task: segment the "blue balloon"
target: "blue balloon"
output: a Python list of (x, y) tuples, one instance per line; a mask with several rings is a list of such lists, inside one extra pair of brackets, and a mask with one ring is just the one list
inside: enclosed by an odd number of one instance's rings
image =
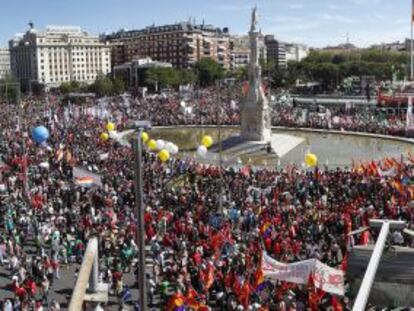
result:
[(32, 132), (32, 137), (34, 141), (40, 144), (41, 143), (45, 142), (49, 137), (49, 133), (48, 129), (43, 126), (39, 126), (35, 128), (34, 128)]

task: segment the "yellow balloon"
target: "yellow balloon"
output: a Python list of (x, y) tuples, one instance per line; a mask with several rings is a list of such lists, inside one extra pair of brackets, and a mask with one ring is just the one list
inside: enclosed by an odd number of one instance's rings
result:
[(115, 129), (115, 124), (112, 122), (108, 122), (106, 125), (107, 132), (108, 131), (114, 131)]
[(145, 143), (149, 140), (149, 136), (148, 133), (144, 132), (141, 133), (141, 138), (144, 143)]
[(155, 140), (151, 139), (150, 139), (147, 144), (148, 148), (153, 151), (157, 149), (157, 145)]
[(167, 162), (170, 157), (170, 153), (166, 150), (165, 149), (161, 150), (158, 154), (158, 158), (163, 162)]
[(213, 143), (213, 140), (211, 136), (207, 135), (206, 135), (204, 136), (203, 137), (201, 143), (207, 148), (211, 147)]
[(309, 153), (305, 155), (305, 164), (309, 167), (315, 167), (317, 165), (318, 161), (317, 156), (315, 154)]
[(104, 132), (99, 135), (101, 136), (99, 136), (102, 141), (106, 141), (110, 138), (109, 137), (108, 133)]

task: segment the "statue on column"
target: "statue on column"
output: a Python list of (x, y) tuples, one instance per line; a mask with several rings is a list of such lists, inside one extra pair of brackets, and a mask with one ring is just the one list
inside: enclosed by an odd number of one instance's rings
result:
[(257, 8), (255, 7), (252, 12), (251, 21), (251, 25), (249, 34), (250, 48), (250, 60), (248, 68), (249, 86), (249, 92), (243, 103), (241, 126), (242, 128), (242, 137), (247, 140), (260, 141), (268, 141), (271, 135), (270, 126), (269, 108), (267, 99), (264, 94), (262, 87), (261, 67), (259, 60), (259, 33), (257, 29), (258, 20), (257, 15)]

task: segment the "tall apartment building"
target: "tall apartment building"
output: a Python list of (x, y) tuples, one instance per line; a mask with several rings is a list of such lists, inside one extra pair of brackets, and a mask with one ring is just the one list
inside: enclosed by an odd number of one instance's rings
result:
[(43, 84), (47, 87), (58, 87), (62, 82), (69, 81), (77, 81), (87, 83), (91, 83), (95, 81), (97, 75), (100, 73), (107, 75), (110, 71), (111, 57), (109, 44), (101, 42), (98, 36), (93, 36), (83, 31), (78, 27), (54, 26), (48, 26), (45, 32), (39, 32), (32, 27), (24, 34), (18, 35), (13, 39), (9, 41), (12, 72), (21, 83), (28, 88), (33, 80)]
[[(234, 69), (245, 66), (249, 63), (250, 59), (250, 44), (248, 35), (241, 36), (231, 36), (230, 53), (230, 69)], [(264, 37), (260, 35), (259, 38), (259, 58), (265, 60), (267, 59), (267, 52), (266, 47), (264, 41)]]
[(277, 64), (279, 68), (286, 68), (287, 64), (286, 55), (286, 50), (285, 43), (279, 41), (275, 39), (276, 38), (272, 35), (266, 35), (264, 39), (265, 44), (267, 52), (267, 59), (273, 61)]
[(156, 61), (171, 63), (174, 67), (181, 68), (185, 68), (190, 67), (201, 59), (206, 57), (214, 59), (224, 68), (229, 68), (230, 63), (229, 50), (230, 41), (228, 28), (221, 29), (208, 25), (189, 22), (183, 22), (170, 25), (158, 26), (151, 26), (144, 29), (127, 31), (123, 30), (107, 35), (102, 35), (101, 38), (110, 42), (112, 47), (112, 66), (120, 65), (131, 61), (135, 58), (144, 58), (149, 57)]
[(10, 72), (10, 53), (8, 49), (6, 49), (0, 48), (0, 79), (4, 78), (5, 75)]

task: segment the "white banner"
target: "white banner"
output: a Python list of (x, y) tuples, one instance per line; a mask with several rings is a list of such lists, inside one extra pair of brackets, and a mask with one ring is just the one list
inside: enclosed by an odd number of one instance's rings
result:
[(329, 266), (322, 263), (318, 260), (316, 260), (314, 272), (314, 283), (315, 287), (319, 288), (326, 292), (338, 295), (343, 296), (345, 291), (344, 286), (344, 275), (343, 271), (329, 267)]
[(315, 265), (315, 260), (313, 259), (287, 264), (279, 262), (270, 257), (265, 253), (263, 255), (263, 263), (262, 267), (263, 271), (265, 277), (272, 279), (278, 280), (285, 281), (298, 284), (307, 284), (309, 279), (310, 274), (312, 270)]
[(262, 260), (262, 267), (263, 273), (266, 278), (294, 283), (297, 284), (307, 284), (309, 280), (309, 275), (313, 274), (314, 283), (315, 287), (319, 288), (326, 292), (343, 296), (345, 291), (344, 288), (344, 275), (343, 271), (330, 267), (315, 259), (311, 259), (288, 264), (282, 263), (272, 258), (265, 253), (263, 253)]

